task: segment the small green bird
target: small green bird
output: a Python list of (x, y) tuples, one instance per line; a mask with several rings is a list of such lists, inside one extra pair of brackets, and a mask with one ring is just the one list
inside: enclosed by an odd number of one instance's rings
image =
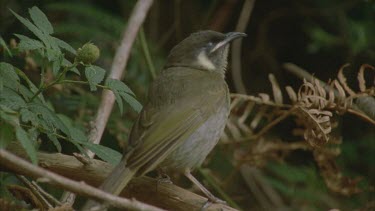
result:
[[(229, 91), (225, 79), (229, 47), (230, 42), (238, 38), (247, 36), (243, 33), (233, 32), (225, 34), (213, 31), (201, 31), (192, 34), (173, 48), (168, 56), (166, 64), (158, 77), (152, 84), (149, 90), (148, 102), (144, 107), (134, 125), (130, 134), (128, 146), (121, 161), (100, 187), (103, 190), (118, 195), (134, 176), (141, 176), (155, 169), (165, 172), (181, 172), (203, 191), (211, 202), (223, 202), (208, 191), (191, 173), (193, 169), (199, 166), (217, 143), (224, 129), (229, 113), (230, 104)], [(99, 204), (93, 201), (89, 201), (82, 210), (90, 210)]]

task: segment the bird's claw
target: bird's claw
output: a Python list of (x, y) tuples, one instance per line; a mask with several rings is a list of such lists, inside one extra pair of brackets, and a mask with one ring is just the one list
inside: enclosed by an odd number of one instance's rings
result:
[(226, 205), (227, 203), (227, 202), (216, 197), (212, 197), (214, 198), (209, 198), (203, 205), (200, 210), (203, 211), (205, 210), (213, 204), (215, 203), (217, 204), (221, 204)]

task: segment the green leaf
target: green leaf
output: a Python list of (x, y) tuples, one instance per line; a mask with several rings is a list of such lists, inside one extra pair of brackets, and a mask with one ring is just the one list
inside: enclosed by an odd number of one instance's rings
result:
[(137, 112), (139, 113), (142, 109), (142, 104), (141, 104), (132, 96), (127, 93), (123, 92), (120, 93), (120, 94), (125, 101)]
[(115, 96), (115, 99), (117, 103), (121, 114), (123, 114), (123, 101), (121, 95), (120, 96), (119, 92), (115, 91), (112, 89), (113, 92)]
[(106, 86), (110, 87), (111, 89), (116, 90), (119, 92), (124, 92), (132, 95), (135, 96), (134, 92), (124, 83), (122, 81), (110, 78), (109, 77), (106, 81)]
[(13, 90), (9, 88), (5, 87), (0, 93), (0, 104), (5, 106), (9, 108), (9, 109), (18, 110), (23, 107), (26, 107), (26, 103), (22, 97), (16, 92)]
[(0, 121), (0, 126), (1, 124), (0, 131), (0, 148), (4, 148), (15, 138), (13, 128), (13, 126), (7, 123), (3, 122)]
[(22, 146), (25, 150), (27, 154), (30, 158), (32, 162), (32, 163), (37, 164), (37, 154), (32, 142), (28, 134), (23, 128), (19, 127), (17, 127), (16, 130), (16, 136), (17, 140), (21, 143)]
[(42, 42), (39, 41), (22, 35), (16, 34), (14, 35), (20, 39), (20, 42), (17, 47), (21, 51), (31, 50), (40, 49), (45, 47)]
[(61, 54), (62, 53), (58, 50), (53, 49), (51, 48), (47, 48), (46, 51), (48, 61), (54, 61), (60, 58)]
[(39, 103), (31, 103), (27, 106), (31, 112), (35, 113), (39, 116), (39, 120), (40, 122), (48, 131), (53, 132), (57, 129), (61, 130), (61, 131), (69, 137), (71, 136), (68, 128), (60, 119), (55, 112), (54, 112), (44, 105)]
[[(28, 86), (29, 86), (29, 90), (33, 93), (35, 93), (39, 90), (38, 89), (33, 83), (26, 75), (24, 72), (17, 68), (15, 68), (15, 71), (20, 78), (26, 81)], [(42, 94), (39, 94), (37, 99), (39, 99), (42, 103), (46, 103), (45, 102), (44, 98)], [(25, 96), (26, 93), (22, 93), (22, 89), (21, 91), (21, 94)]]
[(51, 46), (49, 42), (48, 35), (45, 34), (37, 27), (31, 22), (27, 19), (24, 18), (20, 16), (12, 10), (10, 10), (20, 22), (24, 25), (35, 35), (48, 47), (50, 47)]
[(53, 29), (52, 24), (51, 24), (46, 16), (38, 7), (35, 6), (30, 9), (29, 10), (30, 16), (36, 26), (40, 29), (45, 33), (47, 34), (51, 34), (53, 33)]
[(57, 76), (62, 65), (63, 57), (61, 54), (58, 59), (54, 60), (52, 63), (52, 71), (53, 75)]
[(115, 165), (119, 163), (122, 157), (121, 153), (118, 152), (112, 149), (101, 145), (89, 143), (90, 142), (85, 142), (87, 143), (81, 143), (84, 145), (90, 150), (95, 153), (98, 157), (107, 162), (113, 165)]
[(0, 87), (0, 91), (4, 89), (3, 88), (4, 86), (16, 90), (19, 85), (19, 78), (15, 71), (14, 67), (11, 64), (3, 62), (0, 62), (0, 79), (2, 86)]
[(64, 41), (59, 39), (55, 37), (52, 37), (52, 40), (53, 38), (59, 47), (68, 51), (75, 55), (76, 55), (76, 50), (74, 48)]
[(0, 46), (4, 48), (3, 49), (7, 52), (10, 57), (12, 57), (13, 56), (11, 52), (3, 38), (0, 36)]
[(62, 148), (60, 143), (55, 134), (51, 133), (47, 133), (47, 135), (49, 139), (49, 141), (50, 139), (56, 148), (58, 152), (61, 152)]
[(90, 86), (90, 90), (92, 91), (96, 91), (97, 90), (96, 85), (103, 81), (106, 71), (100, 67), (94, 65), (90, 65), (85, 68), (85, 75), (88, 81)]
[(37, 115), (26, 108), (22, 108), (20, 111), (20, 118), (22, 122), (27, 123), (29, 122), (33, 124), (34, 125), (38, 125), (38, 119)]
[(120, 113), (123, 113), (123, 101), (127, 102), (134, 110), (138, 112), (142, 109), (142, 105), (134, 98), (135, 95), (131, 90), (126, 84), (119, 80), (108, 78), (105, 83), (113, 92), (115, 96), (115, 98), (120, 110)]

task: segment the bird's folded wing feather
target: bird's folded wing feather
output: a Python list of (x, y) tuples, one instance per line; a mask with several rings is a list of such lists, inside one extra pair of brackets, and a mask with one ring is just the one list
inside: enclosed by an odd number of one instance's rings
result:
[[(203, 97), (198, 94), (193, 98), (197, 97), (198, 99), (186, 99), (186, 103), (179, 103), (179, 105), (172, 105), (163, 107), (161, 110), (155, 111), (150, 109), (144, 108), (136, 124), (133, 129), (137, 134), (136, 136), (138, 140), (134, 151), (127, 161), (127, 166), (132, 169), (137, 169), (138, 175), (141, 175), (153, 170), (175, 149), (179, 146), (197, 130), (213, 113), (213, 106), (216, 106), (226, 100), (225, 93), (223, 97), (222, 90), (218, 90), (216, 89)], [(202, 103), (203, 100), (208, 103)], [(192, 104), (192, 102), (197, 102), (196, 104)]]

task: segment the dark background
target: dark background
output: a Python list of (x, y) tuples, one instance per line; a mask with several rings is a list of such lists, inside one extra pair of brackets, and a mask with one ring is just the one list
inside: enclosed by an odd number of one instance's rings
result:
[[(335, 78), (340, 67), (347, 63), (352, 64), (344, 70), (351, 87), (357, 87), (356, 75), (361, 64), (374, 65), (375, 57), (375, 5), (373, 1), (321, 0), (312, 1), (304, 0), (258, 0), (255, 4), (245, 31), (249, 36), (243, 40), (242, 51), (242, 77), (248, 94), (255, 94), (260, 92), (271, 93), (271, 86), (268, 80), (268, 74), (273, 72), (282, 87), (288, 85), (298, 87), (302, 81), (284, 69), (282, 64), (289, 62), (296, 64), (324, 81)], [(332, 193), (325, 186), (310, 152), (297, 151), (289, 155), (283, 163), (271, 161), (263, 168), (270, 185), (281, 195), (285, 206), (292, 210), (327, 210), (331, 208), (339, 208), (343, 210), (351, 210), (359, 208), (374, 199), (375, 163), (375, 132), (371, 125), (351, 115), (345, 115), (339, 119), (340, 125), (337, 132), (344, 138), (340, 146), (341, 154), (337, 159), (340, 168), (344, 175), (363, 178), (359, 185), (364, 192), (348, 197)], [(90, 40), (101, 49), (101, 56), (97, 64), (108, 70), (130, 13), (136, 1), (33, 1), (25, 0), (11, 1), (1, 0), (0, 5), (0, 33), (4, 40), (9, 41), (14, 38), (13, 33), (31, 35), (15, 18), (9, 11), (8, 8), (25, 17), (29, 8), (35, 5), (44, 11), (54, 26), (56, 36), (77, 48)], [(157, 70), (161, 69), (168, 52), (173, 46), (191, 33), (200, 30), (210, 29), (222, 32), (234, 31), (244, 2), (232, 0), (176, 1), (155, 1), (143, 28), (153, 62)], [(231, 164), (232, 148), (220, 144), (212, 154), (209, 160), (198, 173), (202, 181), (206, 179), (203, 173), (207, 166), (213, 172), (228, 171), (223, 167), (227, 161), (232, 173), (227, 179), (224, 190), (241, 209), (265, 209), (244, 184), (243, 179)], [(99, 101), (100, 92), (92, 94), (82, 89), (73, 91), (53, 90), (47, 93), (59, 112), (68, 113), (85, 127), (95, 111)], [(148, 87), (152, 78), (137, 38), (128, 64), (124, 81), (135, 91), (141, 103), (145, 101)], [(111, 119), (102, 144), (119, 149), (126, 142), (128, 133), (136, 114), (128, 109), (122, 117), (115, 113)], [(293, 125), (287, 121), (277, 126), (272, 132), (273, 136), (288, 138)], [(231, 91), (236, 92), (234, 84), (229, 65), (227, 77)], [(17, 61), (20, 68), (25, 65), (23, 60)], [(64, 150), (68, 152), (72, 150), (67, 146)], [(35, 72), (27, 72), (32, 76)]]

